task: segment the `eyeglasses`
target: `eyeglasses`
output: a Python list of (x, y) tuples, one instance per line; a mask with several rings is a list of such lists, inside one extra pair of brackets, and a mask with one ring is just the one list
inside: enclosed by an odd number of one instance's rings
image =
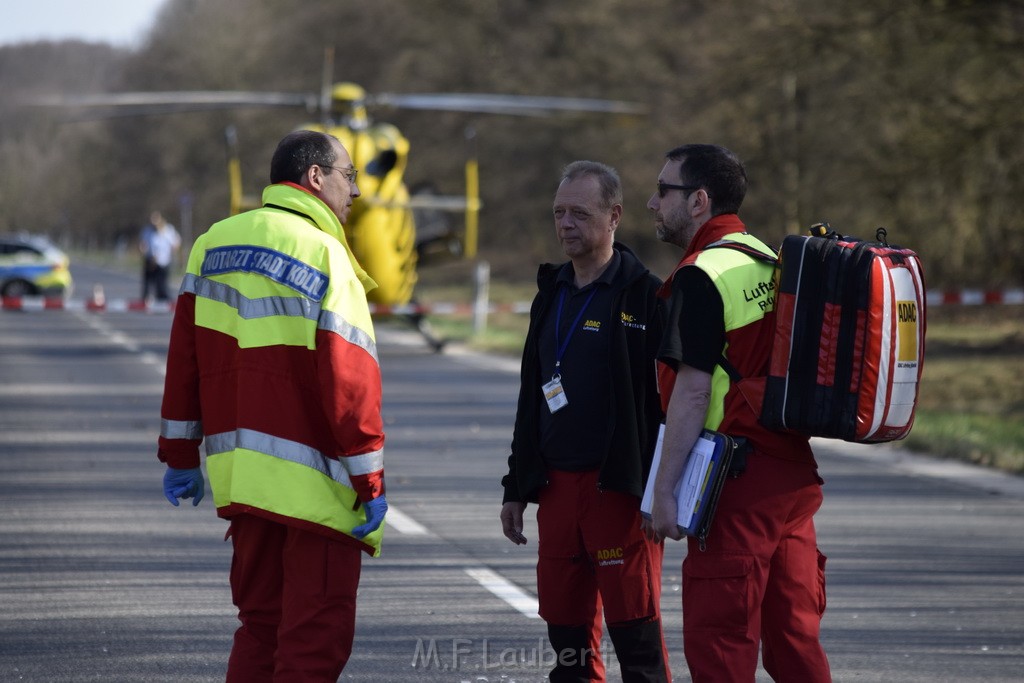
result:
[(327, 168), (338, 171), (344, 175), (348, 182), (355, 184), (358, 173), (358, 170), (353, 167), (347, 168), (343, 168), (321, 165), (322, 168)]
[(686, 192), (692, 192), (701, 188), (701, 186), (691, 186), (672, 184), (658, 182), (657, 187), (659, 198), (664, 198), (667, 191), (670, 190), (678, 190)]

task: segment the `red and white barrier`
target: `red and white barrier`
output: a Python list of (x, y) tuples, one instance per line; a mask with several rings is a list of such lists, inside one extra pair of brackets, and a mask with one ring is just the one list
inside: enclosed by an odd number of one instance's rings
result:
[(935, 290), (927, 292), (927, 302), (928, 306), (953, 305), (1017, 305), (1024, 304), (1024, 289), (991, 290), (971, 289), (961, 290)]
[(141, 300), (106, 300), (102, 297), (86, 300), (80, 300), (34, 296), (10, 297), (4, 296), (2, 300), (2, 310), (32, 311), (55, 310), (101, 312), (127, 312), (166, 313), (174, 311), (174, 302), (148, 302)]
[[(108, 300), (103, 297), (96, 297), (86, 300), (26, 296), (24, 297), (2, 297), (2, 310), (23, 311), (62, 310), (70, 311), (166, 313), (174, 311), (174, 302), (148, 302), (140, 300), (113, 299)], [(382, 316), (417, 315), (429, 314), (436, 315), (472, 315), (477, 311), (472, 304), (436, 303), (426, 305), (412, 303), (393, 306), (370, 304), (371, 313)], [(530, 302), (508, 304), (488, 304), (487, 313), (529, 313)]]
[[(87, 300), (80, 300), (32, 296), (18, 297), (2, 297), (2, 310), (21, 311), (65, 310), (70, 311), (111, 312), (169, 313), (174, 311), (174, 302), (151, 302), (122, 299), (106, 300), (101, 294)], [(962, 290), (931, 290), (926, 293), (927, 306), (968, 305), (1024, 305), (1024, 289), (993, 290), (966, 289)], [(479, 312), (473, 304), (436, 302), (431, 304), (409, 304), (393, 306), (370, 304), (371, 313), (381, 316), (422, 315), (473, 315)], [(506, 304), (487, 304), (487, 314), (502, 313), (527, 314), (530, 309), (530, 302), (517, 302)]]

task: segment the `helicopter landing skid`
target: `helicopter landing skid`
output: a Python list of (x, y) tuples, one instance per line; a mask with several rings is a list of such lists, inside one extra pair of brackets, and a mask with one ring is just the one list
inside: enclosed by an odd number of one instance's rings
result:
[(439, 338), (432, 329), (425, 315), (421, 313), (411, 313), (404, 317), (417, 329), (424, 339), (436, 353), (442, 353), (445, 346), (449, 340)]

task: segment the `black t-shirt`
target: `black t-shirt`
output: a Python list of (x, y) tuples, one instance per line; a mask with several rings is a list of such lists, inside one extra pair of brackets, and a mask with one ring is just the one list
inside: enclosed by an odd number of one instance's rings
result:
[(667, 326), (659, 351), (659, 359), (675, 368), (681, 363), (711, 375), (723, 353), (725, 342), (724, 308), (721, 297), (709, 276), (698, 267), (687, 266), (678, 270), (673, 279)]
[[(548, 383), (556, 372), (557, 344), (566, 346), (556, 373), (560, 374), (567, 405), (554, 413), (550, 412), (546, 401), (541, 398), (539, 409), (540, 440), (542, 457), (548, 467), (565, 471), (581, 471), (598, 469), (606, 456), (611, 425), (611, 386), (609, 368), (613, 330), (618, 321), (613, 318), (611, 309), (616, 290), (615, 281), (620, 269), (621, 256), (616, 251), (612, 261), (599, 279), (578, 290), (573, 284), (574, 270), (569, 262), (559, 272), (553, 302), (540, 328), (538, 341), (542, 384)], [(559, 327), (556, 340), (556, 321)]]

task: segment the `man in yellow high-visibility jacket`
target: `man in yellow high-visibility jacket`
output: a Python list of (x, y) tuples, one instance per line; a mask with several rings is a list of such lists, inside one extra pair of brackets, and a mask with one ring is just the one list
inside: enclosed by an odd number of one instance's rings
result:
[(198, 447), (204, 438), (207, 470), (218, 515), (229, 520), (234, 552), (230, 580), (240, 623), (228, 665), (227, 681), (336, 680), (351, 653), (362, 552), (379, 554), (385, 512), (380, 372), (366, 292), (376, 285), (359, 266), (345, 240), (342, 224), (359, 192), (350, 155), (336, 138), (319, 132), (297, 131), (283, 138), (275, 152), (262, 207), (218, 222), (196, 241), (181, 288), (170, 339), (158, 458), (169, 465), (164, 480), (165, 497), (176, 506), (180, 497), (199, 502), (205, 492)]

